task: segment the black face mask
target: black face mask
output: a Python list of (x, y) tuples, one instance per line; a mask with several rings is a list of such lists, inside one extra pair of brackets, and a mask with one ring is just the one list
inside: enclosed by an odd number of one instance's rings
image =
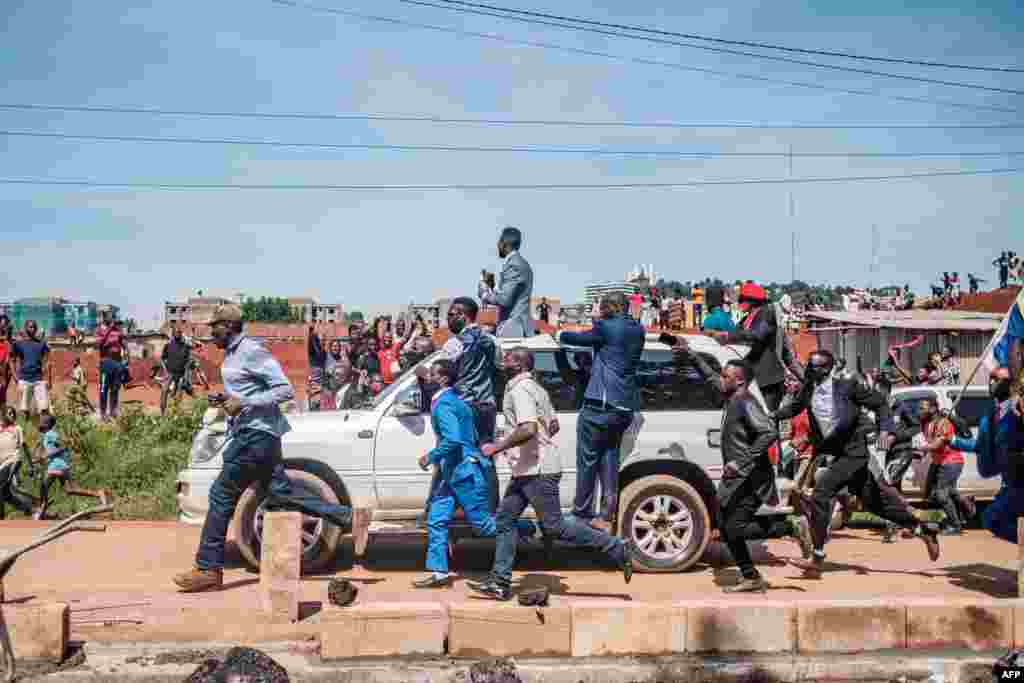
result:
[(819, 384), (823, 383), (828, 378), (832, 370), (832, 365), (809, 365), (806, 370), (806, 374), (814, 383)]
[(999, 380), (995, 381), (990, 381), (989, 388), (990, 396), (996, 400), (1001, 402), (1010, 398), (1011, 394), (1011, 384), (1009, 380)]
[(459, 318), (455, 318), (449, 322), (449, 328), (452, 333), (458, 335), (465, 327), (465, 321)]

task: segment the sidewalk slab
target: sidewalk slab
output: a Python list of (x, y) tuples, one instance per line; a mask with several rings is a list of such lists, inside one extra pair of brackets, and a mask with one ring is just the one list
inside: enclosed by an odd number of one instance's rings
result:
[(447, 606), (437, 603), (393, 603), (376, 605), (357, 605), (350, 608), (327, 608), (315, 618), (319, 623), (321, 660), (361, 657), (415, 656), (438, 656), (444, 654), (449, 620)]
[(449, 654), (454, 656), (483, 657), (516, 656), (570, 656), (572, 651), (572, 619), (570, 606), (558, 605), (540, 608), (523, 607), (516, 604), (497, 604), (491, 601), (477, 601), (449, 605)]
[(907, 647), (911, 649), (934, 648), (963, 648), (978, 651), (1005, 650), (1013, 646), (1014, 634), (1014, 606), (1010, 604), (991, 602), (965, 603), (934, 602), (911, 602), (907, 604)]
[(897, 605), (887, 601), (837, 601), (826, 603), (799, 604), (797, 611), (797, 640), (799, 653), (857, 653), (875, 650), (904, 649), (907, 644), (907, 611), (905, 605)]
[(749, 653), (794, 652), (797, 642), (797, 609), (792, 603), (762, 602), (743, 604), (717, 602), (713, 603), (690, 603), (687, 607), (687, 628), (686, 649), (687, 653)]
[(39, 659), (58, 663), (63, 660), (70, 632), (68, 604), (62, 603), (44, 603), (37, 605), (18, 606), (12, 605), (2, 605), (2, 614), (8, 630), (16, 659)]
[(685, 652), (687, 622), (685, 607), (650, 603), (636, 603), (612, 604), (605, 601), (572, 603), (571, 607), (572, 627), (572, 657), (619, 655), (660, 655)]

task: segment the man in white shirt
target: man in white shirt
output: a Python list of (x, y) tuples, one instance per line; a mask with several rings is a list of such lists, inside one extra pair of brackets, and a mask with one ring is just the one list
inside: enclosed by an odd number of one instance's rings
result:
[(632, 551), (626, 542), (583, 523), (563, 518), (559, 496), (559, 483), (561, 476), (561, 461), (554, 437), (557, 432), (555, 415), (548, 393), (533, 377), (534, 357), (527, 348), (515, 348), (504, 356), (504, 365), (510, 377), (503, 399), (503, 407), (506, 418), (515, 428), (509, 435), (495, 443), (481, 445), (481, 453), (490, 458), (507, 451), (513, 476), (499, 507), (496, 523), (497, 537), (495, 560), (490, 577), (481, 582), (466, 582), (475, 592), (501, 600), (511, 599), (511, 581), (518, 537), (516, 523), (528, 505), (533, 506), (539, 518), (545, 535), (581, 547), (585, 547), (604, 553), (622, 569), (625, 580), (628, 584), (632, 574)]

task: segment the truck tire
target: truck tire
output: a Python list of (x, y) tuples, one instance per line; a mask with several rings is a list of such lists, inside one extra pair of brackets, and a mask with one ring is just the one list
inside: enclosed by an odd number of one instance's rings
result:
[(643, 572), (681, 572), (691, 567), (703, 556), (711, 537), (711, 521), (706, 505), (697, 491), (687, 482), (670, 475), (651, 475), (634, 480), (620, 494), (620, 527), (622, 538), (634, 546), (634, 569)]
[[(262, 534), (262, 521), (265, 492), (253, 484), (244, 492), (239, 501), (234, 520), (235, 538), (240, 552), (249, 567), (258, 571), (260, 564), (260, 542)], [(334, 561), (344, 533), (349, 530), (340, 528), (324, 520), (303, 516), (303, 538), (302, 573), (313, 573), (329, 567)], [(294, 487), (300, 487), (331, 503), (349, 504), (343, 484), (337, 474), (327, 465), (316, 460), (284, 460), (286, 475)]]

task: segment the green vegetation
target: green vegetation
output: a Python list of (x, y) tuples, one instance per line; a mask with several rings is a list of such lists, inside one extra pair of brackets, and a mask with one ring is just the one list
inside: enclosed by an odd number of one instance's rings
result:
[[(141, 406), (128, 404), (114, 424), (97, 424), (92, 418), (71, 413), (61, 402), (54, 405), (58, 430), (73, 456), (72, 474), (76, 484), (89, 489), (111, 489), (115, 505), (115, 519), (173, 519), (176, 514), (176, 475), (188, 462), (193, 435), (199, 427), (206, 400), (196, 400), (187, 408), (176, 402), (170, 407), (166, 416), (145, 413)], [(48, 514), (60, 517), (97, 505), (96, 501), (88, 498), (65, 496), (59, 485), (51, 486), (51, 504)], [(46, 465), (37, 465), (35, 478), (23, 480), (21, 487), (37, 497)], [(31, 452), (41, 455), (38, 431), (34, 425), (25, 425), (26, 439)]]
[(243, 321), (248, 322), (263, 322), (288, 323), (301, 322), (302, 318), (299, 309), (293, 308), (285, 298), (267, 297), (263, 297), (259, 299), (247, 298), (241, 306)]

